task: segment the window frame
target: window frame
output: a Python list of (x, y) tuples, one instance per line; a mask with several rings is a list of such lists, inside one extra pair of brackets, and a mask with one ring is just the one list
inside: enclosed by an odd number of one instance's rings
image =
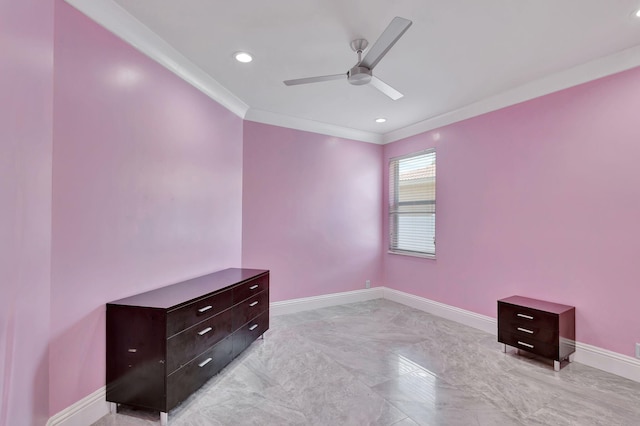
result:
[[(391, 185), (393, 182), (393, 192), (394, 200), (391, 200), (391, 194), (389, 194), (388, 201), (388, 212), (389, 218), (388, 222), (389, 226), (388, 233), (389, 240), (387, 253), (391, 254), (416, 257), (432, 259), (436, 259), (436, 228), (434, 223), (433, 234), (433, 244), (434, 246), (433, 253), (419, 251), (398, 249), (393, 247), (394, 237), (394, 232), (398, 234), (399, 218), (399, 214), (393, 211), (393, 207), (402, 203), (398, 201), (399, 193), (399, 167), (392, 168), (393, 162), (399, 162), (403, 160), (424, 155), (434, 154), (434, 164), (437, 164), (436, 148), (429, 148), (423, 150), (395, 157), (389, 159), (388, 163), (389, 177), (388, 187), (391, 192)], [(434, 196), (433, 200), (424, 200), (427, 202), (415, 201), (407, 202), (413, 204), (418, 203), (429, 204), (433, 204), (433, 213), (435, 221), (436, 210), (437, 174), (437, 170), (434, 179)]]

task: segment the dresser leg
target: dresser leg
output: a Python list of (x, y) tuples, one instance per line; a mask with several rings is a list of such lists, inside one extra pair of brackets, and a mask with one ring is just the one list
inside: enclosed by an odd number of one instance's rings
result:
[(573, 353), (568, 356), (568, 360), (571, 364), (574, 360), (574, 357), (575, 353)]
[(558, 361), (554, 360), (554, 371), (560, 371), (560, 361)]
[(502, 352), (505, 353), (507, 352), (507, 345), (503, 343), (502, 346)]
[(264, 334), (262, 334), (259, 338), (263, 340), (264, 340)]
[(109, 402), (109, 410), (110, 414), (117, 414), (117, 403), (111, 402)]
[(160, 420), (161, 426), (167, 426), (168, 424), (168, 413), (164, 412), (160, 412)]

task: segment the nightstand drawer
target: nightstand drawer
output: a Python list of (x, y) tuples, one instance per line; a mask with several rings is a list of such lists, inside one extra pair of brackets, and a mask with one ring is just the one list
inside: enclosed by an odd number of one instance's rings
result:
[(534, 339), (540, 342), (551, 344), (558, 341), (559, 334), (557, 329), (555, 330), (546, 328), (542, 328), (518, 322), (512, 323), (500, 323), (500, 332), (504, 332), (512, 334), (515, 336), (520, 336), (524, 338)]
[(541, 342), (534, 339), (524, 337), (524, 336), (505, 333), (502, 337), (501, 341), (510, 346), (534, 353), (543, 357), (558, 360), (559, 355), (558, 352), (558, 346), (557, 344)]
[(507, 303), (498, 303), (498, 321), (510, 324), (521, 324), (526, 327), (534, 327), (540, 329), (554, 330), (558, 328), (558, 316), (554, 314), (525, 307), (512, 305)]

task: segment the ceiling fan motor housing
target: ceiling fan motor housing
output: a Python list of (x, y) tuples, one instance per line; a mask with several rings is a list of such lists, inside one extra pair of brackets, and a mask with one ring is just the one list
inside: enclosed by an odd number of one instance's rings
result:
[(372, 77), (372, 73), (370, 69), (365, 67), (355, 66), (349, 70), (347, 74), (349, 83), (353, 85), (362, 85), (366, 84), (370, 82)]

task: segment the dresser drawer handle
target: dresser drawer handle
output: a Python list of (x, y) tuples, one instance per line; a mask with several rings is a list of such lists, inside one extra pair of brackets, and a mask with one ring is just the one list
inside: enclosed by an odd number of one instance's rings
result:
[(533, 318), (535, 317), (527, 315), (519, 313), (518, 312), (517, 316), (523, 318), (531, 320), (535, 319)]
[(198, 366), (202, 368), (203, 367), (208, 364), (208, 363), (212, 361), (212, 358), (210, 357), (198, 364)]
[(517, 343), (521, 345), (526, 347), (531, 348), (533, 349), (534, 347), (534, 345), (533, 345), (519, 341)]
[(259, 286), (260, 285), (256, 284), (252, 286), (251, 285), (250, 290), (254, 290), (258, 288)]
[(518, 326), (517, 330), (523, 332), (530, 333), (528, 334), (533, 334), (534, 332), (534, 331), (519, 327)]
[(128, 349), (128, 352), (131, 353), (136, 353), (137, 351), (137, 349), (135, 348), (132, 348)]
[(258, 305), (259, 302), (257, 301), (252, 302), (249, 306), (252, 307)]
[(198, 332), (198, 335), (202, 336), (203, 335), (211, 331), (212, 329), (212, 327), (208, 327), (202, 330), (203, 331)]
[(200, 313), (203, 313), (211, 309), (212, 309), (212, 305), (207, 305), (209, 306), (206, 306), (202, 308), (198, 309), (199, 314)]
[(252, 331), (258, 327), (258, 326), (259, 325), (255, 324), (250, 327), (249, 328), (250, 331)]

